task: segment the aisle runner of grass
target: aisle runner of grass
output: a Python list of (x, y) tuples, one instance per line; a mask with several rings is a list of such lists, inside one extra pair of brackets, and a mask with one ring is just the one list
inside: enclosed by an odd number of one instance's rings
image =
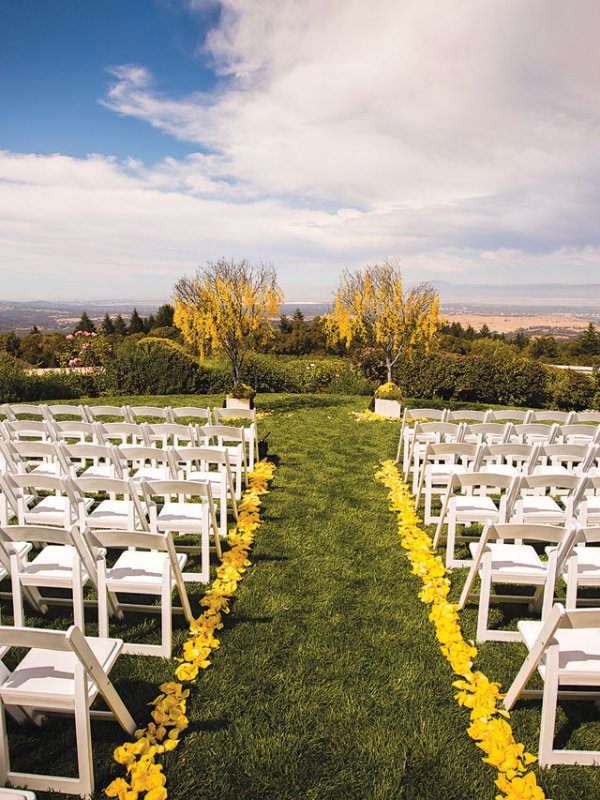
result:
[(396, 426), (357, 425), (350, 412), (362, 403), (322, 397), (309, 409), (304, 398), (291, 398), (282, 409), (262, 421), (262, 429), (271, 430), (270, 450), (281, 461), (264, 507), (265, 521), (251, 558), (255, 566), (240, 589), (222, 647), (204, 681), (201, 703), (191, 713), (192, 729), (181, 755), (186, 759), (170, 777), (170, 796), (216, 798), (357, 798), (489, 798), (491, 785), (478, 757), (465, 742), (464, 721), (449, 692), (447, 671), (439, 662), (436, 645), (399, 548), (393, 522), (373, 477), (373, 463), (395, 445)]

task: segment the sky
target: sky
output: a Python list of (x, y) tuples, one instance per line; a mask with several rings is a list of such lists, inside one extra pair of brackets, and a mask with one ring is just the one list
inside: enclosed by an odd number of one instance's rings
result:
[(329, 301), (342, 272), (391, 259), (400, 266), (407, 284), (438, 279), (460, 284), (600, 283), (600, 4), (594, 0), (372, 0), (111, 0), (0, 0), (0, 300), (169, 300), (176, 279), (222, 257), (274, 266), (288, 302)]

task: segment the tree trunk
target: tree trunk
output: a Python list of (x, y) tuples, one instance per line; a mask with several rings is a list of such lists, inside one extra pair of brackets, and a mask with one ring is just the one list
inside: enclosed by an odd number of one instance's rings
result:
[(387, 381), (388, 382), (392, 382), (392, 372), (393, 362), (389, 356), (386, 356)]

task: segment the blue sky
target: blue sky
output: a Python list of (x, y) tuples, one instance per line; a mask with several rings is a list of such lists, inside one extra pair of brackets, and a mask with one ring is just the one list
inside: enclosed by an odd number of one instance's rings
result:
[(408, 281), (441, 280), (462, 284), (569, 283), (600, 282), (600, 135), (599, 54), (600, 7), (595, 0), (579, 0), (576, 9), (558, 0), (511, 0), (483, 5), (477, 0), (380, 0), (366, 13), (363, 0), (266, 0), (254, 3), (242, 0), (4, 0), (0, 6), (0, 270), (4, 299), (116, 299), (165, 300), (177, 278), (220, 256), (274, 264), (289, 301), (328, 300), (341, 272), (386, 258), (398, 260)]

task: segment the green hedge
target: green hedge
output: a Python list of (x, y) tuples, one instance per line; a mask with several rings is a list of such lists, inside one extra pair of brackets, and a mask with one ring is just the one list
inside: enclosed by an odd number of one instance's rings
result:
[(595, 381), (586, 375), (572, 371), (562, 371), (551, 368), (538, 361), (523, 358), (511, 359), (495, 359), (482, 356), (458, 355), (445, 352), (421, 356), (410, 364), (404, 363), (396, 368), (395, 379), (406, 395), (413, 397), (514, 406), (535, 407), (555, 407), (578, 410), (594, 406)]
[(253, 354), (246, 359), (242, 369), (242, 380), (260, 392), (321, 393), (321, 392), (370, 395), (374, 389), (372, 383), (355, 370), (348, 359), (334, 358), (299, 358), (257, 354)]
[(28, 366), (8, 354), (0, 352), (0, 403), (26, 402), (40, 400), (73, 399), (82, 396), (92, 396), (96, 394), (95, 382), (92, 376), (77, 373), (51, 372), (43, 374), (31, 374)]

